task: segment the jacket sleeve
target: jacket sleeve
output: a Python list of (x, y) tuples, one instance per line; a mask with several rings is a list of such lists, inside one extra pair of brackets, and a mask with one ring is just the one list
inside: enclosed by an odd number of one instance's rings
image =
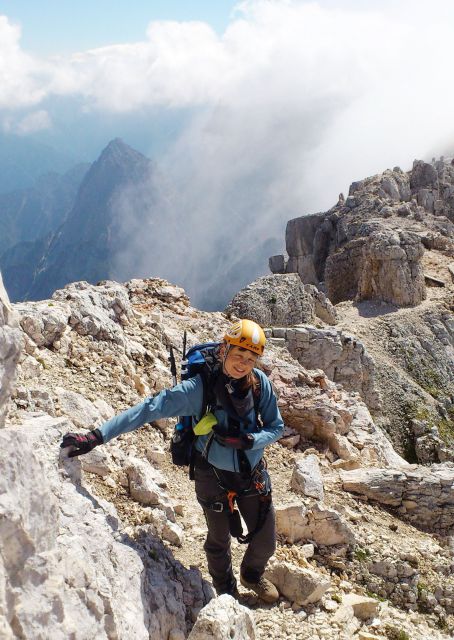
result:
[(114, 417), (102, 425), (99, 429), (105, 443), (123, 433), (130, 432), (147, 423), (158, 419), (189, 415), (201, 415), (203, 399), (203, 384), (199, 375), (185, 381), (170, 389), (164, 390)]
[(255, 373), (260, 376), (261, 388), (261, 394), (258, 409), (263, 425), (260, 431), (253, 434), (254, 439), (253, 450), (262, 448), (276, 441), (282, 436), (284, 428), (284, 424), (279, 410), (277, 404), (277, 400), (269, 380), (264, 373), (258, 370)]

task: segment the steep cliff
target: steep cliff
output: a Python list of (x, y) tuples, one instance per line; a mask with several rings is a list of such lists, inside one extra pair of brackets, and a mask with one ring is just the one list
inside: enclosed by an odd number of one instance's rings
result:
[(410, 461), (435, 462), (454, 459), (454, 199), (454, 165), (452, 160), (441, 159), (430, 163), (415, 161), (411, 171), (404, 172), (397, 168), (352, 184), (347, 199), (341, 195), (337, 204), (329, 211), (289, 220), (286, 235), (288, 256), (273, 256), (269, 264), (277, 279), (295, 271), (303, 283), (312, 283), (334, 303), (338, 319), (337, 329), (306, 327), (285, 332), (275, 327), (273, 334), (276, 339), (283, 341), (304, 366), (320, 366), (336, 381), (353, 391), (358, 391), (372, 411), (376, 422), (386, 430), (401, 453)]
[[(347, 199), (341, 194), (338, 203), (327, 212), (297, 218), (288, 222), (286, 233), (286, 247), (288, 256), (275, 256), (270, 259), (270, 270), (275, 273), (298, 273), (303, 282), (322, 286), (333, 303), (351, 299), (361, 300), (374, 299), (402, 306), (415, 306), (425, 298), (425, 274), (447, 283), (452, 281), (448, 267), (454, 256), (454, 163), (443, 159), (429, 164), (416, 160), (411, 171), (405, 172), (397, 168), (352, 184)], [(436, 254), (437, 268), (434, 272), (428, 260), (423, 259), (424, 249)]]

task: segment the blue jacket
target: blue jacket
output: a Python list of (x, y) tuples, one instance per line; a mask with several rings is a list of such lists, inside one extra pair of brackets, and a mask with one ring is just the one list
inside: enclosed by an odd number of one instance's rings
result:
[[(197, 422), (201, 417), (203, 398), (203, 383), (199, 374), (191, 379), (184, 381), (172, 388), (164, 390), (116, 416), (102, 425), (100, 429), (105, 443), (121, 434), (132, 431), (146, 423), (160, 419), (188, 415), (193, 416)], [(240, 422), (240, 432), (253, 434), (254, 442), (252, 448), (244, 451), (253, 469), (263, 455), (264, 447), (278, 440), (282, 435), (284, 426), (270, 382), (262, 371), (254, 368), (254, 373), (260, 378), (261, 388), (258, 410), (263, 426), (257, 427), (254, 410)], [(208, 454), (208, 462), (217, 468), (235, 472), (239, 471), (236, 450), (221, 445), (213, 439)], [(220, 425), (228, 427), (228, 414), (222, 409), (216, 409), (214, 413)], [(196, 449), (202, 452), (209, 439), (209, 435), (196, 437)]]

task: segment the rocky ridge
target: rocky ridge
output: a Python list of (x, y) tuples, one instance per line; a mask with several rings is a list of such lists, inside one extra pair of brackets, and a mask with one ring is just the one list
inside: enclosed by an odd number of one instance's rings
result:
[[(222, 313), (203, 313), (191, 307), (184, 291), (160, 279), (104, 283), (94, 286), (82, 282), (69, 285), (46, 301), (14, 305), (20, 328), (10, 327), (12, 315), (3, 313), (1, 343), (4, 354), (5, 335), (13, 331), (23, 343), (12, 400), (2, 437), (1, 464), (7, 470), (0, 493), (0, 513), (7, 516), (0, 528), (0, 615), (4, 638), (45, 638), (50, 627), (54, 637), (83, 638), (89, 624), (100, 638), (150, 637), (177, 640), (187, 637), (359, 638), (449, 638), (453, 628), (452, 533), (450, 522), (432, 521), (424, 500), (437, 496), (429, 470), (406, 463), (395, 451), (358, 394), (331, 380), (324, 371), (306, 369), (279, 343), (271, 346), (261, 364), (276, 388), (287, 429), (283, 439), (269, 449), (268, 461), (272, 476), (278, 521), (279, 545), (269, 571), (282, 596), (277, 606), (265, 607), (241, 588), (239, 604), (227, 597), (214, 599), (208, 579), (203, 551), (204, 521), (185, 470), (171, 466), (167, 449), (173, 421), (163, 421), (121, 437), (77, 460), (59, 459), (58, 445), (62, 432), (92, 428), (115, 413), (170, 384), (166, 346), (180, 347), (184, 328), (192, 344), (221, 336), (230, 319)], [(419, 473), (420, 481), (412, 488), (414, 502), (420, 506), (418, 529), (396, 504), (385, 503), (365, 483), (347, 486), (348, 473), (376, 473), (383, 483), (391, 472), (406, 478)], [(452, 514), (454, 470), (446, 465), (443, 513)], [(22, 500), (18, 502), (10, 486), (20, 487)], [(236, 570), (242, 549), (233, 549)], [(10, 308), (3, 293), (4, 308)], [(6, 375), (11, 384), (11, 366)]]
[[(271, 275), (259, 279), (238, 293), (228, 308), (237, 313), (245, 312), (259, 322), (271, 317), (271, 340), (282, 345), (306, 368), (321, 367), (329, 377), (349, 390), (358, 392), (372, 412), (376, 423), (387, 432), (397, 450), (411, 462), (430, 463), (454, 460), (454, 199), (454, 163), (443, 158), (429, 163), (415, 161), (410, 172), (397, 168), (352, 184), (346, 199), (341, 195), (336, 205), (326, 212), (296, 218), (288, 222), (286, 233), (287, 254), (270, 258)], [(323, 300), (324, 308), (334, 307), (329, 319), (321, 313), (300, 312), (302, 304), (284, 305), (283, 289), (287, 300), (294, 300), (304, 292), (307, 300)], [(299, 283), (287, 279), (299, 276)]]
[[(353, 299), (358, 301), (374, 299), (401, 306), (415, 306), (426, 297), (426, 284), (442, 286), (452, 281), (449, 269), (454, 257), (454, 162), (441, 159), (430, 163), (414, 160), (412, 171), (404, 172), (399, 167), (351, 184), (347, 199), (341, 194), (336, 205), (326, 212), (296, 218), (288, 222), (286, 233), (287, 256), (274, 256), (269, 260), (272, 273), (298, 273), (303, 282), (318, 285), (322, 282), (323, 287), (332, 303)], [(436, 254), (438, 261), (436, 272), (432, 274), (422, 259), (425, 249)]]

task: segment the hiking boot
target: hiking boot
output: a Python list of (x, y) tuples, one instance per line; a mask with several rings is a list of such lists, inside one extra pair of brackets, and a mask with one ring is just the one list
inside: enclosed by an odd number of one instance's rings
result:
[(217, 596), (221, 595), (226, 594), (230, 595), (236, 599), (238, 599), (239, 595), (237, 588), (237, 584), (236, 580), (232, 575), (229, 581), (223, 584), (216, 587), (215, 588)]
[(243, 586), (252, 591), (256, 593), (260, 599), (267, 603), (272, 603), (276, 602), (279, 598), (279, 593), (275, 586), (268, 580), (262, 576), (257, 582), (250, 582), (241, 576), (240, 577), (240, 581)]

